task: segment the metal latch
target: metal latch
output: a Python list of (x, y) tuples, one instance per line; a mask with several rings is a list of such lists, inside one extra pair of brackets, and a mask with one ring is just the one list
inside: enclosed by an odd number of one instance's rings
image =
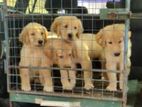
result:
[(120, 8), (122, 9), (100, 9), (100, 19), (106, 19), (115, 20), (113, 19), (118, 20), (116, 19), (122, 20), (129, 19), (130, 18), (132, 13), (131, 12), (126, 10), (124, 7), (124, 9)]

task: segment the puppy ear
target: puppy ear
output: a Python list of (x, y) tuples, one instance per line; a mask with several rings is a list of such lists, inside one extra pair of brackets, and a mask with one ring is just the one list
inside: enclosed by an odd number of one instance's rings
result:
[(45, 55), (49, 58), (52, 58), (53, 54), (52, 56), (52, 52), (51, 49), (47, 49), (44, 51)]
[(104, 35), (105, 37), (103, 30), (101, 30), (96, 34), (95, 39), (96, 37), (96, 42), (103, 47), (105, 47), (105, 43), (106, 45), (105, 40)]
[(44, 48), (44, 53), (48, 58), (52, 58), (53, 54), (52, 56), (53, 51), (52, 53), (53, 49), (49, 47), (51, 46), (50, 45), (47, 41)]
[(47, 40), (48, 36), (48, 32), (47, 28), (43, 26), (43, 30), (45, 35), (45, 42)]
[(29, 39), (28, 35), (29, 37), (28, 33), (28, 29), (25, 27), (24, 27), (19, 36), (19, 41), (25, 44), (29, 44), (30, 43)]
[(81, 20), (77, 18), (78, 28), (78, 32), (76, 36), (78, 37), (76, 38), (80, 38), (80, 34), (82, 34), (84, 30)]
[(55, 32), (58, 36), (61, 34), (60, 31), (60, 26), (62, 22), (62, 17), (61, 16), (56, 18), (55, 18), (52, 24), (51, 25), (51, 29), (50, 27), (51, 32)]

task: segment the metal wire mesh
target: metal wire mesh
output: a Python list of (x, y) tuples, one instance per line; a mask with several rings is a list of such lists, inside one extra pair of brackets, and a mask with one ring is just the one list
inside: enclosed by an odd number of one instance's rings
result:
[[(61, 76), (59, 71), (63, 69), (60, 68), (55, 66), (50, 67), (43, 67), (23, 66), (24, 68), (30, 70), (30, 72), (34, 71), (34, 69), (39, 69), (50, 70), (51, 72), (54, 92), (44, 92), (43, 90), (43, 86), (39, 81), (39, 75), (32, 73), (32, 75), (30, 75), (32, 79), (30, 83), (31, 87), (31, 90), (27, 92), (28, 91), (22, 91), (21, 88), (21, 80), (19, 71), (20, 67), (19, 65), (20, 57), (20, 51), (22, 47), (23, 44), (20, 43), (18, 38), (24, 26), (31, 22), (35, 22), (39, 23), (44, 26), (49, 30), (52, 23), (57, 16), (71, 15), (77, 16), (82, 22), (84, 28), (84, 32), (87, 33), (92, 33), (94, 34), (100, 31), (100, 29), (106, 26), (106, 25), (118, 23), (124, 23), (124, 20), (100, 20), (98, 15), (101, 8), (107, 8), (111, 5), (111, 8), (117, 8), (122, 4), (118, 4), (119, 0), (116, 0), (116, 2), (113, 2), (109, 0), (53, 0), (16, 0), (18, 1), (12, 0), (7, 0), (6, 6), (7, 12), (6, 10), (5, 22), (7, 23), (7, 27), (6, 30), (8, 31), (8, 35), (5, 35), (8, 37), (7, 41), (8, 45), (7, 50), (8, 50), (7, 57), (8, 65), (7, 63), (8, 74), (7, 72), (8, 82), (8, 87), (10, 92), (15, 92), (35, 94), (42, 95), (64, 96), (69, 97), (75, 97), (88, 98), (99, 99), (123, 101), (123, 90), (110, 91), (106, 90), (106, 88), (109, 82), (111, 82), (106, 79), (102, 79), (102, 73), (109, 72), (117, 73), (120, 74), (120, 71), (109, 71), (105, 69), (102, 69), (101, 64), (101, 63), (106, 61), (104, 60), (91, 59), (92, 66), (91, 71), (92, 78), (90, 77), (94, 86), (95, 87), (88, 90), (84, 89), (84, 76), (83, 78), (84, 69), (79, 65), (74, 69), (76, 73), (76, 84), (74, 88), (70, 90), (64, 90), (62, 86), (61, 80)], [(92, 41), (89, 41), (84, 39), (81, 41), (86, 41), (92, 43), (92, 48), (93, 46), (93, 39), (94, 35), (91, 35), (90, 39), (88, 39)], [(64, 68), (67, 72), (73, 69), (68, 69)], [(117, 85), (118, 83), (119, 85), (120, 81), (115, 81)], [(82, 54), (83, 53), (84, 49), (81, 49)], [(96, 50), (89, 50), (90, 52), (94, 51)], [(63, 49), (58, 49), (61, 50)]]

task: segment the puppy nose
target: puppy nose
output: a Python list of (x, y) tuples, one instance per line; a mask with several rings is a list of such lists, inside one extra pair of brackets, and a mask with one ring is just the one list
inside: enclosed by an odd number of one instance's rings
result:
[(43, 44), (43, 40), (38, 40), (38, 42), (41, 46)]
[(121, 54), (119, 53), (114, 53), (114, 56), (119, 56)]
[(72, 39), (73, 36), (70, 32), (68, 35), (69, 39)]

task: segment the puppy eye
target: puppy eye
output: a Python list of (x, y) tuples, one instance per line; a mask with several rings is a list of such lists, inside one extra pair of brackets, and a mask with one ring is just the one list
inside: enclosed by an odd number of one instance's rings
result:
[(62, 59), (63, 57), (64, 56), (60, 56), (58, 57)]
[(117, 43), (121, 43), (122, 41), (121, 40)]
[(72, 54), (69, 54), (69, 56), (72, 56)]
[(68, 28), (68, 25), (63, 26), (66, 28)]
[(107, 42), (110, 44), (112, 44), (112, 42)]
[(74, 27), (74, 29), (77, 29), (77, 27)]
[(42, 35), (45, 33), (41, 32), (41, 36)]
[(32, 36), (36, 35), (34, 34), (36, 33), (31, 33)]

